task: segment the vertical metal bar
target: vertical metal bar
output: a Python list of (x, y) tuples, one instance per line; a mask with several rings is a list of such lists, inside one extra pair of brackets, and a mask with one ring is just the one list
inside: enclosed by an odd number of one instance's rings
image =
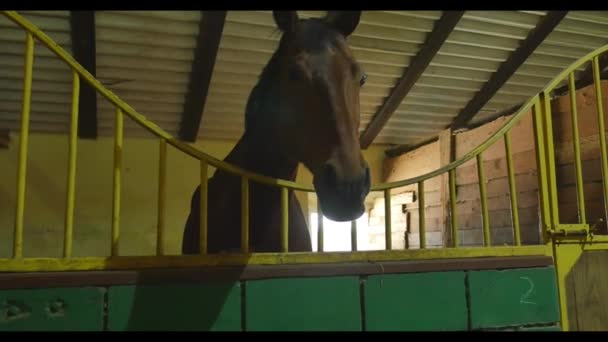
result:
[(289, 223), (289, 212), (288, 207), (289, 203), (288, 194), (288, 189), (284, 187), (281, 187), (281, 210), (282, 214), (281, 229), (281, 248), (283, 253), (288, 253), (289, 233), (288, 229)]
[(29, 134), (30, 108), (31, 104), (32, 78), (32, 74), (34, 55), (34, 41), (31, 34), (27, 32), (26, 37), (25, 62), (24, 69), (24, 86), (23, 91), (22, 116), (19, 144), (19, 154), (17, 182), (17, 191), (16, 208), (13, 247), (13, 258), (21, 258), (23, 254), (23, 237), (24, 217), (26, 182), (26, 175)]
[(599, 58), (597, 56), (593, 58), (593, 76), (596, 95), (596, 99), (598, 120), (598, 124), (600, 147), (602, 170), (602, 175), (603, 185), (605, 218), (608, 219), (608, 162), (605, 132), (605, 124), (600, 80), (599, 63)]
[(357, 222), (358, 221), (355, 220), (351, 221), (351, 251), (357, 251)]
[(479, 186), (481, 207), (482, 211), (482, 217), (484, 241), (484, 246), (491, 246), (490, 231), (490, 226), (488, 209), (487, 202), (486, 187), (484, 174), (483, 167), (483, 162), (482, 158), (481, 153), (476, 156), (477, 162), (477, 169)]
[(419, 213), (419, 235), (420, 247), (421, 249), (426, 248), (426, 229), (425, 206), (425, 198), (424, 185), (424, 181), (420, 181), (418, 184), (418, 195), (419, 205), (418, 209)]
[(243, 254), (249, 253), (249, 182), (248, 178), (243, 176), (241, 179), (241, 249)]
[(584, 224), (586, 223), (586, 215), (584, 193), (584, 185), (583, 181), (580, 148), (580, 142), (578, 124), (578, 116), (576, 98), (576, 90), (575, 86), (574, 73), (570, 73), (568, 77), (571, 109), (572, 132), (575, 164), (577, 198), (579, 209), (579, 223)]
[(203, 255), (207, 254), (208, 248), (208, 242), (207, 244), (208, 236), (208, 164), (206, 160), (200, 160), (200, 201), (199, 205), (200, 219), (199, 250), (200, 254)]
[(77, 137), (78, 125), (79, 107), (80, 79), (78, 73), (74, 71), (73, 76), (72, 102), (71, 113), (70, 132), (68, 146), (69, 151), (68, 154), (67, 192), (66, 205), (65, 230), (64, 235), (64, 249), (63, 254), (65, 258), (71, 257), (72, 251), (75, 196), (76, 163), (77, 151)]
[(386, 189), (384, 192), (385, 215), (385, 250), (392, 250), (392, 230), (391, 203), (390, 189)]
[(165, 208), (166, 186), (166, 156), (167, 148), (166, 141), (160, 137), (159, 142), (158, 188), (157, 207), (157, 240), (156, 244), (157, 250), (157, 255), (161, 256), (164, 255), (164, 242), (165, 220)]
[(117, 107), (115, 118), (115, 132), (114, 155), (113, 186), (113, 198), (112, 221), (112, 237), (111, 256), (118, 256), (119, 246), (120, 229), (119, 231), (120, 215), (121, 175), (122, 163), (123, 133), (124, 118), (121, 109)]
[(538, 172), (538, 178), (540, 201), (540, 216), (543, 235), (544, 237), (550, 227), (550, 222), (551, 218), (549, 202), (548, 178), (546, 160), (544, 129), (541, 105), (538, 99), (533, 106), (533, 125), (535, 141), (536, 157)]
[(324, 248), (323, 225), (323, 214), (321, 208), (320, 200), (317, 197), (317, 250), (318, 252), (322, 252)]
[(515, 245), (520, 246), (521, 244), (520, 230), (520, 226), (518, 208), (518, 204), (516, 186), (514, 171), (513, 160), (510, 139), (510, 132), (506, 132), (504, 136), (505, 152), (506, 159), (507, 163), (510, 198), (512, 221), (514, 232), (514, 239)]
[(550, 205), (551, 225), (554, 226), (559, 224), (559, 215), (558, 200), (557, 187), (555, 163), (555, 149), (553, 136), (551, 104), (550, 96), (545, 91), (541, 95), (541, 101), (543, 113), (542, 116), (544, 120), (544, 129), (546, 161), (548, 172), (548, 200)]
[(449, 187), (450, 203), (450, 207), (451, 215), (450, 213), (451, 223), (452, 236), (453, 242), (453, 247), (458, 248), (458, 231), (456, 209), (456, 180), (455, 169), (449, 169)]

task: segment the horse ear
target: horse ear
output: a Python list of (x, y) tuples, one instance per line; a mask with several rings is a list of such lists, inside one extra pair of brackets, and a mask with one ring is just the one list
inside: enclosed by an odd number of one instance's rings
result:
[(328, 11), (327, 15), (325, 19), (330, 25), (340, 32), (346, 37), (353, 33), (359, 23), (361, 15), (361, 11)]
[(295, 32), (297, 21), (298, 23), (298, 15), (296, 11), (273, 11), (274, 20), (279, 29), (284, 32), (291, 33)]

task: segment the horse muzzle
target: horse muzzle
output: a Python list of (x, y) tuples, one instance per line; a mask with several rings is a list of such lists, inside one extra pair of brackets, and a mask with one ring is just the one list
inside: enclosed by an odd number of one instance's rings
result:
[(370, 190), (371, 179), (370, 175), (370, 171), (368, 166), (363, 167), (356, 177), (349, 178), (339, 177), (333, 164), (327, 163), (315, 174), (313, 183), (315, 188), (323, 215), (331, 220), (341, 222), (355, 220), (362, 216), (365, 211), (365, 200)]

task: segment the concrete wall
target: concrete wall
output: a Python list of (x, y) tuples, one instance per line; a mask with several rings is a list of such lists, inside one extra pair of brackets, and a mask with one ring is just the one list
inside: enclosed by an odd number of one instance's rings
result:
[[(59, 257), (62, 253), (66, 197), (68, 146), (67, 136), (51, 134), (30, 134), (27, 173), (24, 239), (24, 255), (30, 257)], [(75, 217), (73, 252), (74, 256), (105, 256), (110, 254), (113, 147), (113, 137), (78, 141)], [(120, 255), (150, 255), (155, 253), (156, 239), (158, 161), (158, 143), (157, 139), (125, 138), (123, 157), (122, 201), (120, 226), (121, 230)], [(181, 249), (182, 232), (187, 216), (191, 195), (199, 180), (199, 163), (171, 147), (168, 147), (165, 251), (170, 254), (178, 254)], [(11, 256), (15, 206), (19, 135), (11, 134), (9, 149), (0, 149), (0, 257)], [(196, 147), (218, 158), (224, 158), (234, 146), (234, 141), (213, 141), (205, 140), (195, 143)], [(375, 182), (379, 180), (381, 171), (382, 148), (372, 147), (364, 153), (371, 166)], [(312, 182), (312, 175), (302, 166), (297, 181), (307, 183)], [(308, 206), (306, 193), (299, 193), (300, 201), (306, 213)]]

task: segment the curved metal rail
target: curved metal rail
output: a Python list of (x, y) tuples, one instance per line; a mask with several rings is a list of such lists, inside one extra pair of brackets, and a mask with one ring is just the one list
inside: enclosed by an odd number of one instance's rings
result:
[[(225, 162), (176, 139), (137, 111), (104, 86), (46, 34), (14, 11), (2, 11), (4, 15), (26, 31), (26, 43), (22, 121), (19, 155), (19, 169), (13, 259), (0, 259), (0, 270), (22, 271), (43, 270), (100, 269), (134, 267), (181, 267), (197, 265), (240, 264), (246, 263), (268, 264), (430, 258), (529, 255), (551, 255), (548, 245), (532, 246), (521, 246), (516, 191), (510, 145), (509, 132), (527, 112), (533, 112), (541, 203), (540, 208), (543, 230), (549, 234), (555, 231), (559, 224), (557, 211), (555, 169), (550, 107), (550, 94), (561, 81), (568, 77), (571, 94), (571, 99), (575, 97), (573, 72), (582, 65), (589, 62), (593, 65), (595, 86), (598, 96), (598, 108), (601, 133), (604, 127), (600, 88), (598, 56), (608, 51), (608, 45), (587, 54), (558, 75), (540, 92), (532, 97), (498, 130), (470, 152), (443, 167), (413, 178), (373, 185), (371, 191), (384, 193), (385, 213), (386, 251), (361, 252), (341, 253), (291, 253), (287, 244), (287, 194), (288, 190), (314, 192), (313, 186), (253, 173)], [(31, 259), (23, 258), (23, 225), (25, 182), (34, 42), (36, 38), (69, 66), (73, 72), (73, 88), (68, 175), (68, 191), (64, 247), (64, 258)], [(108, 258), (71, 258), (73, 224), (77, 118), (78, 114), (78, 97), (81, 78), (116, 107), (112, 235), (112, 256)], [(143, 257), (118, 257), (120, 201), (121, 158), (124, 114), (159, 138), (159, 199), (157, 256)], [(162, 240), (164, 235), (164, 191), (167, 143), (201, 162), (201, 256), (163, 256)], [(237, 255), (206, 255), (207, 171), (209, 166), (240, 176), (242, 180), (242, 212), (244, 219), (242, 234), (242, 253)], [(507, 163), (515, 246), (492, 246), (491, 242), (482, 154), (500, 138), (504, 138)], [(248, 188), (251, 181), (282, 188), (282, 253), (251, 254), (248, 250)], [(473, 158), (477, 161), (484, 239), (484, 247), (459, 247), (456, 211), (456, 194), (455, 169)], [(453, 245), (449, 248), (426, 249), (424, 209), (424, 182), (445, 173), (449, 175), (450, 221)], [(419, 192), (420, 236), (420, 250), (391, 250), (391, 203), (390, 190), (417, 183)], [(605, 137), (600, 133), (605, 194), (608, 199), (608, 168)], [(580, 150), (576, 153), (577, 193), (580, 205), (584, 206), (580, 165)], [(578, 130), (573, 124), (576, 151), (578, 147)], [(319, 223), (319, 246), (322, 246), (322, 219)], [(576, 105), (573, 101), (573, 118), (576, 118)], [(581, 223), (586, 224), (583, 213)], [(352, 227), (356, 234), (356, 224)]]

